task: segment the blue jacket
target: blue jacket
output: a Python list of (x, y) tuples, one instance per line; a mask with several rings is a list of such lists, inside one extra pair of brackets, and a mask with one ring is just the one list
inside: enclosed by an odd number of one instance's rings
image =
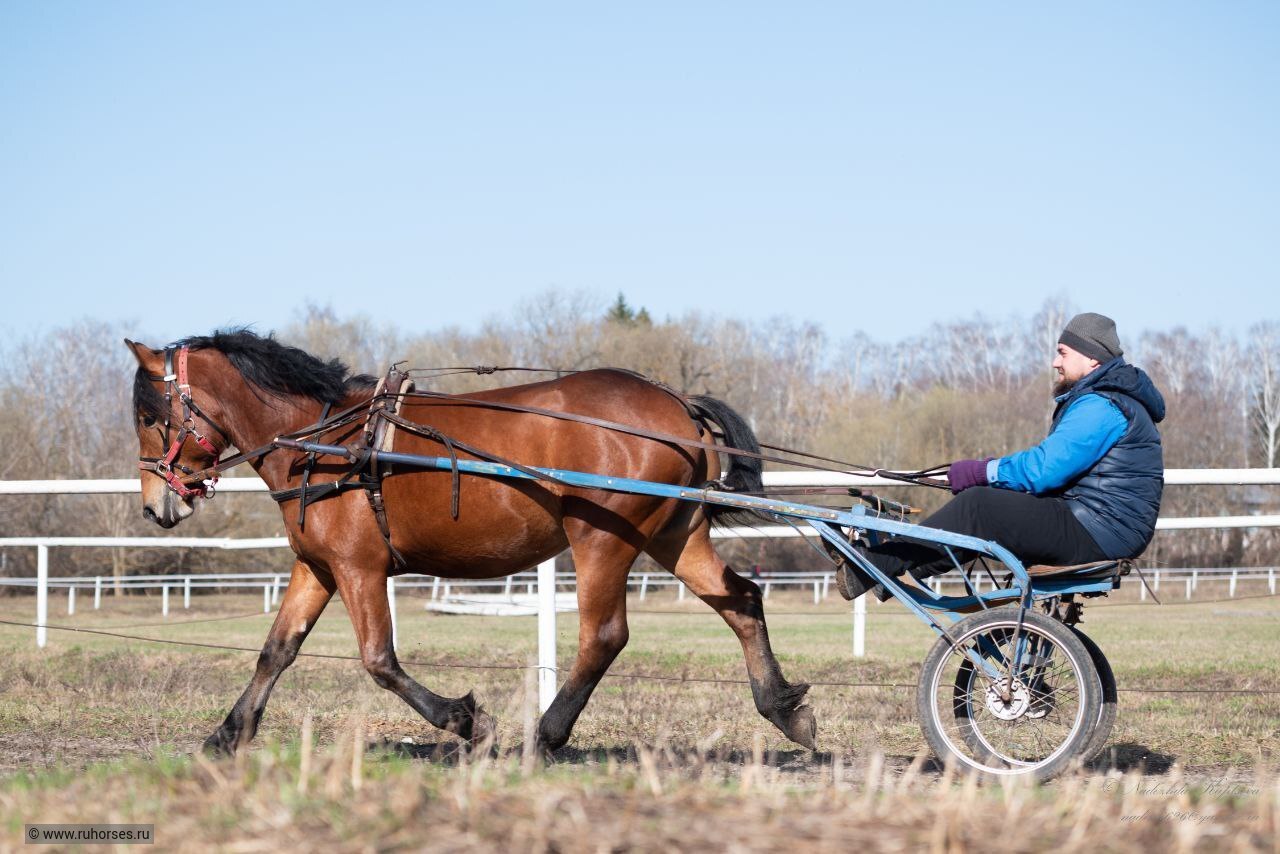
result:
[(1145, 549), (1153, 535), (1163, 487), (1163, 462), (1159, 434), (1154, 425), (1165, 417), (1164, 400), (1145, 373), (1117, 358), (1101, 365), (1058, 399), (1050, 434), (1037, 446), (990, 462), (986, 471), (990, 485), (1041, 495), (1054, 495), (1066, 498), (1069, 508), (1109, 558), (1135, 557)]

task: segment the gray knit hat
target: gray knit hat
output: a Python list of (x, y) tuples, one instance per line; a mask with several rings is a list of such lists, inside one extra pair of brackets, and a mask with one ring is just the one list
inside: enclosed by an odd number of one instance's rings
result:
[(1098, 313), (1083, 313), (1077, 315), (1070, 320), (1059, 338), (1058, 343), (1064, 344), (1090, 358), (1103, 362), (1123, 355), (1114, 320)]

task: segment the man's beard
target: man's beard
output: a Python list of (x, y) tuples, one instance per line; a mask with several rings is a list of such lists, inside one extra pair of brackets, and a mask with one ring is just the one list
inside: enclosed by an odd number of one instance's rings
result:
[(1055, 398), (1067, 393), (1075, 386), (1078, 380), (1067, 380), (1065, 378), (1054, 382), (1052, 394)]

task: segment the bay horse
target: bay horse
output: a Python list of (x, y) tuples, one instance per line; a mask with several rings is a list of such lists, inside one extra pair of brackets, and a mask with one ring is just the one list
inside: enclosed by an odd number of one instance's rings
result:
[[(395, 693), (433, 725), (474, 743), (491, 733), (493, 722), (469, 694), (459, 698), (439, 697), (402, 670), (392, 645), (386, 578), (406, 572), (466, 579), (499, 578), (534, 566), (569, 548), (575, 564), (580, 624), (578, 653), (563, 685), (537, 727), (538, 747), (549, 752), (563, 746), (591, 694), (627, 641), (626, 580), (632, 563), (644, 551), (722, 616), (741, 643), (756, 709), (795, 743), (814, 749), (816, 721), (804, 699), (808, 684), (788, 684), (770, 646), (759, 587), (727, 566), (711, 546), (709, 524), (723, 508), (674, 499), (576, 488), (548, 482), (462, 475), (456, 519), (449, 509), (454, 496), (451, 472), (400, 468), (382, 483), (389, 544), (362, 489), (336, 493), (311, 505), (300, 521), (296, 497), (280, 502), (284, 525), (295, 559), (288, 586), (246, 689), (204, 746), (209, 753), (233, 753), (254, 736), (274, 683), (290, 664), (335, 591), (339, 592), (351, 618), (363, 666), (378, 685)], [(187, 486), (175, 472), (207, 469), (231, 446), (243, 451), (269, 445), (275, 438), (318, 422), (329, 407), (346, 408), (373, 400), (375, 380), (245, 329), (183, 339), (160, 351), (125, 339), (137, 362), (133, 402), (140, 448), (143, 516), (168, 529), (192, 515), (205, 488)], [(548, 380), (452, 397), (405, 399), (400, 415), (463, 443), (529, 466), (585, 471), (686, 486), (720, 478), (719, 454), (540, 414), (483, 407), (483, 402), (534, 407), (613, 421), (698, 442), (700, 431), (683, 399), (630, 372), (598, 368)], [(249, 461), (272, 492), (296, 487), (302, 482), (305, 453), (277, 448)], [(719, 427), (729, 447), (759, 451), (754, 435), (738, 413), (714, 398), (694, 397), (686, 402)], [(733, 455), (725, 481), (729, 489), (760, 490), (760, 460)], [(438, 455), (442, 444), (404, 430), (394, 432), (394, 451)], [(337, 480), (350, 465), (320, 457), (309, 479), (313, 486)], [(363, 427), (358, 421), (328, 432), (322, 441), (340, 444), (353, 439)], [(393, 562), (390, 542), (404, 559)]]

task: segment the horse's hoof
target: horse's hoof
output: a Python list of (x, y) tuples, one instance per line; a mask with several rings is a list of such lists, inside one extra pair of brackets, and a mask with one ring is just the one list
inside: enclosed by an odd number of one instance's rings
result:
[(541, 755), (546, 763), (554, 763), (554, 754), (568, 743), (570, 736), (569, 732), (550, 732), (543, 726), (550, 721), (545, 716), (540, 723), (536, 735), (534, 746), (535, 751)]
[(793, 710), (788, 720), (784, 733), (790, 740), (810, 750), (816, 750), (816, 719), (811, 707), (807, 704), (798, 707)]
[(556, 764), (555, 754), (559, 747), (552, 747), (540, 737), (536, 739), (532, 753), (541, 763), (544, 768)]
[(481, 747), (488, 743), (496, 743), (497, 733), (496, 719), (481, 708), (477, 707), (472, 714), (468, 742), (469, 746), (473, 749)]
[(225, 738), (220, 732), (216, 732), (204, 741), (202, 747), (203, 754), (211, 758), (218, 759), (232, 757), (235, 753), (236, 742)]

